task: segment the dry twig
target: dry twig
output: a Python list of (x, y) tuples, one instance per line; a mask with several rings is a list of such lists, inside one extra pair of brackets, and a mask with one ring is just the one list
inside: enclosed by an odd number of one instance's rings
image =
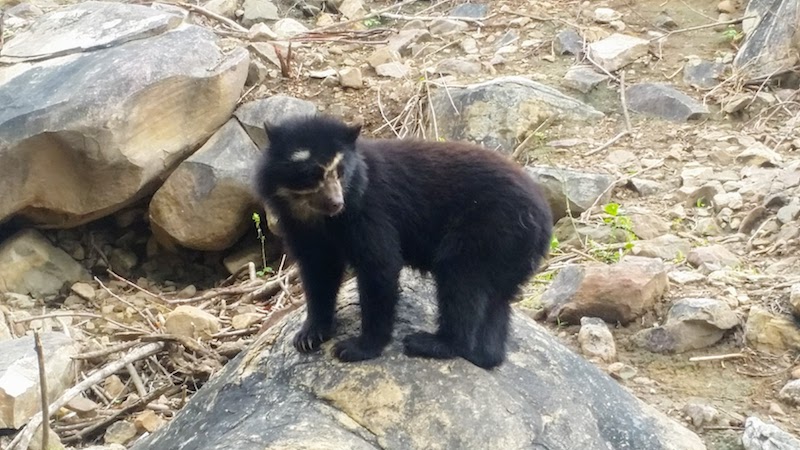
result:
[(199, 6), (188, 3), (181, 2), (177, 2), (176, 5), (180, 6), (208, 17), (218, 21), (222, 23), (230, 28), (235, 31), (246, 33), (248, 32), (248, 29), (240, 25), (234, 21), (223, 16), (215, 13)]

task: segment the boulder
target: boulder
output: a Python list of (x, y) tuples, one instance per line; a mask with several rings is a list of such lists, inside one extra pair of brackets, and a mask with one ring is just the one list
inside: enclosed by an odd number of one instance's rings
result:
[(317, 108), (313, 103), (288, 96), (276, 95), (271, 97), (257, 100), (246, 103), (237, 108), (234, 114), (259, 150), (264, 149), (267, 143), (267, 137), (264, 128), (265, 122), (274, 125), (291, 116), (298, 115), (311, 115), (317, 113)]
[(782, 352), (800, 349), (800, 328), (790, 316), (777, 315), (758, 305), (751, 307), (744, 329), (745, 333), (745, 342), (750, 346), (760, 351), (773, 352)]
[(798, 61), (798, 43), (796, 31), (800, 23), (800, 0), (758, 0), (748, 2), (746, 10), (743, 16), (749, 18), (743, 22), (743, 28), (746, 34), (745, 41), (739, 50), (734, 60), (734, 67), (750, 80), (759, 80), (786, 71), (792, 70)]
[(709, 298), (686, 298), (678, 301), (670, 308), (665, 324), (640, 331), (633, 336), (634, 342), (652, 352), (663, 353), (678, 353), (710, 346), (721, 340), (726, 331), (740, 325), (739, 319), (725, 302)]
[(630, 86), (627, 90), (626, 104), (632, 111), (665, 119), (679, 122), (703, 118), (709, 114), (708, 107), (667, 84), (659, 83), (640, 83)]
[(585, 211), (597, 202), (601, 204), (607, 202), (611, 196), (611, 186), (614, 182), (614, 177), (606, 174), (583, 172), (575, 170), (552, 167), (526, 167), (527, 171), (540, 186), (551, 208), (555, 221), (568, 215), (567, 206), (569, 204), (569, 211), (575, 216)]
[(573, 324), (579, 323), (582, 317), (597, 317), (611, 323), (627, 324), (647, 312), (667, 292), (669, 283), (665, 266), (659, 259), (628, 256), (618, 263), (613, 265), (598, 264), (574, 265), (567, 266), (560, 270), (549, 287), (544, 293), (541, 300), (549, 321), (561, 321)]
[(34, 297), (39, 298), (58, 293), (65, 284), (71, 285), (78, 281), (92, 279), (86, 269), (62, 250), (52, 245), (49, 240), (35, 230), (24, 230), (17, 233), (0, 244), (0, 292), (23, 294), (29, 294)]
[(236, 119), (232, 118), (209, 139), (198, 151), (181, 163), (154, 195), (149, 206), (150, 223), (159, 239), (177, 243), (182, 246), (197, 250), (216, 251), (226, 249), (235, 243), (251, 225), (251, 216), (257, 202), (252, 193), (252, 171), (260, 154), (258, 149)]
[[(0, 67), (0, 142), (0, 222), (16, 214), (36, 223), (56, 227), (72, 227), (109, 214), (151, 193), (161, 177), (195, 149), (230, 117), (248, 73), (248, 51), (239, 48), (224, 54), (212, 30), (186, 25), (166, 31), (176, 15), (165, 12), (143, 14), (142, 6), (119, 3), (112, 7), (100, 2), (86, 2), (67, 8), (68, 16), (61, 9), (40, 17), (30, 33), (11, 38), (2, 52), (19, 57), (43, 58), (53, 53), (67, 56)], [(166, 23), (154, 29), (149, 24)]]
[(785, 431), (771, 423), (766, 423), (754, 416), (746, 418), (744, 432), (742, 438), (742, 443), (745, 450), (792, 450), (800, 448), (800, 439)]
[[(450, 86), (446, 89), (438, 89), (431, 96), (431, 111), (435, 116), (439, 136), (448, 140), (464, 140), (481, 144), (491, 149), (499, 149), (506, 153), (511, 153), (520, 142), (541, 123), (551, 116), (566, 122), (583, 122), (602, 118), (603, 114), (590, 106), (570, 97), (551, 87), (517, 76), (510, 76), (461, 87)], [(435, 136), (434, 130), (430, 129), (428, 135)]]
[[(41, 410), (39, 384), (38, 360), (34, 347), (34, 337), (26, 336), (21, 338), (0, 342), (0, 429), (9, 428), (17, 429), (24, 425), (33, 415)], [(75, 361), (71, 357), (78, 353), (78, 345), (69, 337), (61, 333), (42, 333), (41, 338), (46, 370), (48, 398), (55, 399), (74, 384)]]
[[(138, 441), (131, 449), (262, 449), (317, 448), (378, 449), (483, 448), (572, 450), (642, 449), (699, 450), (706, 448), (698, 436), (634, 397), (610, 377), (563, 346), (543, 328), (517, 312), (513, 317), (508, 362), (493, 371), (482, 370), (462, 359), (440, 361), (402, 356), (399, 338), (419, 328), (432, 330), (436, 321), (433, 283), (419, 276), (404, 271), (395, 338), (379, 359), (349, 364), (338, 362), (329, 354), (332, 343), (323, 344), (323, 353), (301, 354), (292, 347), (292, 339), (304, 317), (304, 307), (285, 316), (199, 390), (173, 420), (153, 434)], [(344, 285), (338, 308), (338, 338), (359, 332), (356, 285), (353, 279)]]

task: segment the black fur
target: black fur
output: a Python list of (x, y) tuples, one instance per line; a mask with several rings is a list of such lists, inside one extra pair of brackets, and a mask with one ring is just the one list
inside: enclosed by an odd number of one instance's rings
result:
[[(397, 276), (405, 265), (432, 274), (438, 286), (439, 326), (436, 333), (420, 332), (404, 337), (404, 348), (407, 355), (444, 359), (460, 356), (481, 367), (490, 369), (504, 362), (511, 302), (522, 283), (529, 279), (549, 250), (552, 224), (551, 211), (530, 176), (503, 155), (464, 142), (432, 142), (416, 140), (375, 140), (358, 137), (360, 129), (330, 118), (316, 116), (291, 120), (268, 129), (270, 143), (257, 172), (257, 193), (278, 216), (285, 243), (298, 262), (308, 304), (307, 319), (293, 342), (300, 352), (313, 351), (333, 336), (335, 299), (347, 264), (355, 269), (360, 297), (362, 327), (360, 335), (335, 344), (334, 355), (345, 362), (376, 358), (390, 341), (399, 289)], [(342, 212), (299, 217), (291, 205), (294, 199), (278, 194), (280, 188), (305, 189), (319, 182), (323, 166), (329, 163), (337, 152), (344, 154), (339, 171), (344, 201)], [(298, 149), (308, 149), (309, 160), (298, 162), (291, 159)]]

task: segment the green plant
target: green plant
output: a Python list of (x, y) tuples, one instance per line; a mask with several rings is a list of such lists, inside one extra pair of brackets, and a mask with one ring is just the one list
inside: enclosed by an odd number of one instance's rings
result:
[(553, 235), (550, 242), (550, 249), (551, 253), (555, 253), (560, 251), (559, 247), (560, 243), (558, 239), (555, 235)]
[(733, 45), (737, 44), (740, 41), (744, 38), (744, 33), (736, 29), (734, 25), (729, 25), (722, 33), (723, 38), (728, 42)]
[(626, 237), (626, 247), (628, 243), (632, 248), (632, 242), (638, 239), (632, 229), (633, 224), (630, 217), (620, 214), (620, 205), (617, 203), (609, 203), (603, 206), (604, 211), (609, 217), (603, 218), (603, 221), (614, 229), (624, 230)]
[(266, 256), (265, 243), (266, 237), (262, 231), (261, 224), (261, 217), (257, 212), (253, 212), (252, 217), (257, 233), (257, 238), (259, 239), (261, 246), (262, 268), (261, 270), (257, 271), (257, 276), (262, 277), (269, 273), (269, 274), (273, 273), (273, 269), (267, 265), (266, 260)]
[(378, 17), (373, 17), (366, 19), (362, 22), (365, 27), (370, 28), (374, 28), (378, 27), (382, 25), (381, 19)]

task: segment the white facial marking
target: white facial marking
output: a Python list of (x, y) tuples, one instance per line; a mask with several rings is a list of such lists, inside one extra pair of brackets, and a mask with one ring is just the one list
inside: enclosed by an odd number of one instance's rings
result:
[(311, 154), (310, 151), (306, 149), (302, 149), (297, 151), (290, 156), (291, 161), (299, 162), (302, 161), (308, 160)]

